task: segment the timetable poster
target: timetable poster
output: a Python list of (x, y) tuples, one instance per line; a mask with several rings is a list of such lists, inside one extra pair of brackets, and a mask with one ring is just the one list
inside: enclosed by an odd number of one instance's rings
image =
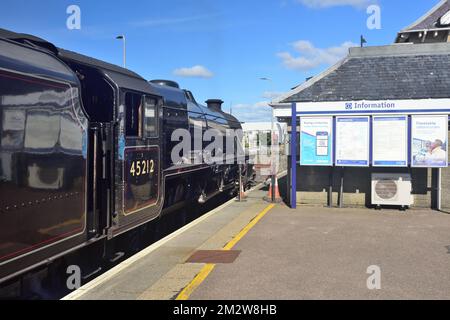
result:
[(301, 143), (300, 154), (300, 164), (307, 166), (333, 166), (333, 160), (332, 154), (333, 148), (333, 117), (302, 117), (300, 122), (301, 126), (300, 145)]
[(436, 168), (447, 167), (448, 157), (448, 116), (429, 116), (412, 116), (412, 146), (411, 150), (412, 154), (412, 167), (423, 167)]
[(337, 117), (336, 124), (336, 166), (369, 166), (370, 144), (370, 117)]
[(373, 165), (380, 167), (408, 167), (408, 116), (387, 117), (380, 116), (378, 117), (373, 117)]

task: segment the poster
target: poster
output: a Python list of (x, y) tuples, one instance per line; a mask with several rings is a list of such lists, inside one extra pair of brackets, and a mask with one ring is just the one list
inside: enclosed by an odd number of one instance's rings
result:
[(370, 122), (369, 117), (337, 117), (336, 124), (336, 166), (369, 166), (370, 162), (369, 156), (370, 134)]
[(442, 116), (412, 116), (412, 144), (411, 151), (412, 167), (438, 167), (447, 167), (448, 159), (448, 115)]
[(307, 166), (333, 166), (333, 117), (301, 117), (301, 132), (300, 141), (301, 145), (300, 152), (300, 164)]
[(373, 166), (384, 167), (408, 167), (408, 116), (396, 116), (392, 117), (388, 116), (379, 116), (377, 117), (373, 117)]

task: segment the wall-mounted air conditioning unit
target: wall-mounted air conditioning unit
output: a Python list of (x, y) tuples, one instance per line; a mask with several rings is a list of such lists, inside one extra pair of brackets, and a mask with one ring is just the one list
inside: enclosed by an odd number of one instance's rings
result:
[(377, 206), (388, 205), (407, 207), (412, 205), (414, 201), (412, 194), (412, 187), (411, 176), (410, 174), (382, 173), (374, 173), (372, 176), (372, 204)]

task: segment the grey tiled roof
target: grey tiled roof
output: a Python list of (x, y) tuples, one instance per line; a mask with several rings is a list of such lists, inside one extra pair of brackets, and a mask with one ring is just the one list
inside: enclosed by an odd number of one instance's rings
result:
[(450, 44), (445, 43), (437, 44), (423, 44), (419, 45), (407, 44), (381, 47), (351, 48), (349, 56), (337, 65), (293, 90), (275, 103), (341, 101), (364, 100), (415, 99), (440, 98), (450, 98)]

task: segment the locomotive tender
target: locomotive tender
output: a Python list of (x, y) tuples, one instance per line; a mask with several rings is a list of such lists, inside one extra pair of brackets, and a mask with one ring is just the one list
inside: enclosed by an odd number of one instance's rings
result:
[[(224, 132), (228, 129), (241, 129), (240, 122), (232, 116), (221, 111), (221, 100), (210, 100), (207, 107), (197, 104), (191, 92), (179, 89), (176, 83), (169, 81), (147, 81), (132, 71), (56, 47), (52, 44), (34, 36), (19, 34), (0, 29), (0, 283), (94, 243), (107, 242), (164, 214), (196, 202), (203, 203), (221, 192), (235, 192), (239, 174), (238, 163), (172, 163), (171, 152), (175, 144), (171, 138), (175, 129), (198, 130), (204, 131), (211, 128)], [(202, 141), (199, 148), (204, 149), (206, 144)], [(193, 149), (195, 155), (204, 151)]]

